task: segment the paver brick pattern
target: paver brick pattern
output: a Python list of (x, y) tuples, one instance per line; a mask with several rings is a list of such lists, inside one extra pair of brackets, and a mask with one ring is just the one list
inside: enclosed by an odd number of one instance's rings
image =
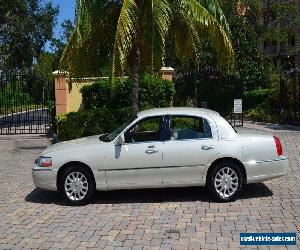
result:
[(40, 151), (49, 144), (49, 140), (44, 138), (14, 136), (10, 137), (0, 137), (0, 177), (1, 181), (0, 196), (0, 249), (123, 249), (230, 249), (239, 248), (239, 232), (296, 232), (298, 236), (296, 249), (299, 245), (300, 219), (300, 131), (275, 130), (256, 125), (250, 126), (260, 132), (275, 134), (281, 138), (284, 149), (284, 154), (288, 156), (290, 164), (288, 174), (284, 177), (259, 184), (248, 185), (241, 198), (234, 202), (228, 203), (216, 203), (212, 201), (205, 188), (197, 187), (183, 188), (98, 192), (91, 204), (83, 207), (77, 207), (67, 206), (57, 193), (36, 189), (32, 183), (31, 174), (32, 163)]

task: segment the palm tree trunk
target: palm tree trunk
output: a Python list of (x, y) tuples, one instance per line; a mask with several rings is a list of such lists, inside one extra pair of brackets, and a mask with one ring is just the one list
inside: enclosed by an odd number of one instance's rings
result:
[(139, 83), (141, 59), (140, 48), (140, 43), (138, 38), (135, 43), (134, 49), (133, 62), (133, 66), (132, 85), (132, 111), (133, 117), (136, 117), (139, 111)]

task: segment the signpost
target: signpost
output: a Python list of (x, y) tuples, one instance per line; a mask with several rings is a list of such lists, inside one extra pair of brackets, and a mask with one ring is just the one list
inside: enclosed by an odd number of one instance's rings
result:
[(234, 107), (233, 112), (232, 116), (233, 114), (233, 119), (230, 120), (233, 120), (233, 125), (234, 127), (238, 125), (236, 125), (236, 121), (237, 119), (235, 118), (240, 117), (241, 119), (240, 118), (241, 122), (241, 126), (243, 126), (243, 107), (242, 103), (243, 105), (242, 99), (234, 99)]
[(243, 112), (242, 103), (242, 99), (234, 99), (234, 113), (237, 114), (242, 114)]

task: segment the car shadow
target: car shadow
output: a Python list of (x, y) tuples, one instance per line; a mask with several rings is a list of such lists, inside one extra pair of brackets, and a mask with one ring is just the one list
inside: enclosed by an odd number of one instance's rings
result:
[(250, 184), (246, 185), (240, 197), (240, 199), (247, 199), (258, 198), (269, 197), (273, 196), (273, 192), (268, 188), (268, 186), (263, 183), (253, 183), (255, 184)]
[[(176, 202), (193, 202), (197, 201), (204, 202), (214, 202), (210, 196), (209, 193), (205, 187), (187, 187), (183, 188), (174, 188), (152, 189), (116, 190), (118, 191), (97, 191), (94, 197), (89, 204), (111, 204), (134, 203), (153, 203)], [(43, 190), (38, 188), (37, 188), (25, 197), (25, 202), (45, 204), (68, 205), (57, 192)], [(257, 184), (251, 184), (247, 185), (241, 195), (238, 199), (247, 199), (273, 196), (273, 192), (263, 183), (259, 183)]]

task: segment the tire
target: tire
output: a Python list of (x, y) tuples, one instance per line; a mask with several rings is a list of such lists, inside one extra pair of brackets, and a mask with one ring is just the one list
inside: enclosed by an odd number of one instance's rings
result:
[(240, 168), (236, 163), (229, 161), (225, 161), (218, 164), (209, 172), (207, 185), (210, 192), (213, 196), (214, 200), (222, 202), (226, 202), (235, 201), (238, 196), (243, 188), (244, 178)]
[(85, 167), (77, 165), (73, 165), (64, 170), (61, 176), (60, 183), (60, 191), (67, 202), (71, 205), (84, 205), (88, 203), (94, 195), (95, 191), (95, 182), (93, 177), (91, 173)]

